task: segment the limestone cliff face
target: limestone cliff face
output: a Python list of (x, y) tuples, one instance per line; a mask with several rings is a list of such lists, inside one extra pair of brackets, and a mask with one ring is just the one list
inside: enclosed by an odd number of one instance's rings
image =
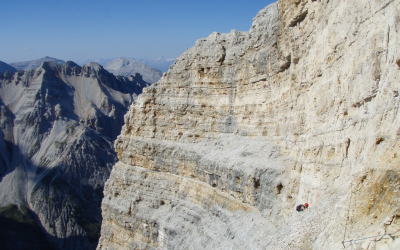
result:
[[(363, 249), (390, 248), (399, 245), (400, 190), (400, 119), (399, 115), (400, 63), (400, 0), (353, 0), (333, 1), (281, 0), (259, 11), (249, 32), (232, 31), (228, 34), (213, 33), (209, 37), (198, 40), (195, 46), (182, 54), (159, 82), (144, 90), (125, 118), (125, 125), (115, 144), (119, 161), (114, 167), (105, 188), (105, 197), (102, 202), (103, 224), (98, 249), (315, 249), (337, 249), (344, 248)], [(308, 202), (311, 208), (301, 214), (295, 211), (296, 204)]]
[[(132, 78), (116, 77), (94, 62), (81, 67), (72, 62), (68, 62), (64, 65), (53, 62), (44, 62), (37, 70), (0, 73), (0, 211), (0, 219), (8, 225), (2, 225), (7, 234), (2, 234), (2, 245), (8, 249), (43, 249), (33, 244), (40, 244), (40, 239), (28, 240), (35, 235), (43, 235), (42, 229), (49, 242), (41, 243), (45, 245), (52, 241), (55, 249), (94, 249), (97, 245), (100, 231), (101, 217), (100, 204), (103, 196), (102, 192), (104, 185), (117, 158), (112, 143), (120, 132), (123, 122), (123, 117), (130, 105), (146, 84), (140, 77)], [(25, 228), (23, 223), (39, 231), (28, 236), (22, 235), (26, 230), (15, 230), (19, 227)], [(37, 226), (31, 220), (19, 221), (25, 216), (32, 217)]]

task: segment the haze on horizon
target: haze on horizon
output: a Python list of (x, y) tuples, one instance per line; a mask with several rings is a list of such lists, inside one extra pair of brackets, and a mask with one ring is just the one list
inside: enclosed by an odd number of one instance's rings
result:
[(130, 57), (148, 59), (162, 56), (175, 58), (194, 45), (196, 40), (208, 36), (213, 32), (227, 33), (234, 29), (241, 31), (248, 31), (252, 25), (251, 21), (259, 11), (274, 1), (270, 0), (263, 1), (259, 0), (251, 1), (238, 0), (234, 2), (225, 0), (185, 1), (181, 0), (173, 1), (160, 1), (120, 0), (108, 1), (104, 0), (70, 1), (63, 0), (51, 1), (42, 0), (32, 1), (25, 0), (19, 1), (4, 0), (0, 9), (0, 18), (2, 25), (0, 29), (0, 38), (2, 42), (0, 49), (0, 60), (9, 63), (34, 60), (48, 56), (67, 61), (71, 60), (77, 63), (93, 60), (121, 57)]

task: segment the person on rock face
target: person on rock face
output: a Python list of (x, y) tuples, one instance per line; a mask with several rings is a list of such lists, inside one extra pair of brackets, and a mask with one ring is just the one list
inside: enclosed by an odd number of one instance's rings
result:
[(303, 211), (308, 208), (308, 203), (303, 204), (305, 205), (301, 204), (297, 205), (296, 210), (299, 212)]

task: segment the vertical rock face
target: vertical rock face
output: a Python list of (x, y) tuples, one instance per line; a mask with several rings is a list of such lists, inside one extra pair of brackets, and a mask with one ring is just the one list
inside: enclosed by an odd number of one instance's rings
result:
[[(159, 82), (145, 89), (125, 117), (125, 124), (115, 144), (119, 161), (114, 167), (105, 188), (105, 196), (102, 203), (103, 224), (98, 249), (339, 249), (343, 247), (357, 249), (390, 248), (400, 244), (399, 239), (400, 127), (399, 107), (400, 57), (400, 0), (347, 1), (281, 0), (259, 11), (249, 32), (232, 31), (228, 34), (213, 33), (209, 37), (198, 40), (195, 46), (181, 55)], [(310, 204), (309, 209), (301, 213), (295, 212), (295, 205), (306, 202)]]
[[(0, 192), (0, 206), (16, 215), (20, 214), (32, 216), (40, 225), (32, 228), (43, 228), (47, 234), (47, 238), (59, 249), (92, 249), (96, 247), (99, 236), (101, 220), (100, 206), (104, 184), (109, 176), (112, 166), (118, 160), (112, 143), (120, 132), (123, 122), (123, 117), (129, 106), (147, 83), (140, 79), (116, 77), (94, 62), (81, 67), (72, 62), (67, 62), (64, 66), (54, 62), (43, 62), (41, 66), (35, 70), (0, 73)], [(7, 228), (17, 228), (19, 224), (11, 225)], [(34, 245), (28, 245), (29, 241), (25, 247), (34, 249)], [(0, 218), (9, 222), (9, 218)], [(38, 236), (44, 233), (38, 232)], [(22, 239), (26, 238), (16, 235)], [(28, 224), (32, 224), (30, 219)]]

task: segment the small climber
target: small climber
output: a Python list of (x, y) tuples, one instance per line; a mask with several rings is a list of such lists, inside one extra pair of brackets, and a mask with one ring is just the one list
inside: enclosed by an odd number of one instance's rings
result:
[(296, 206), (296, 210), (299, 212), (303, 211), (308, 208), (308, 203), (303, 204), (305, 205), (301, 204), (300, 204)]

